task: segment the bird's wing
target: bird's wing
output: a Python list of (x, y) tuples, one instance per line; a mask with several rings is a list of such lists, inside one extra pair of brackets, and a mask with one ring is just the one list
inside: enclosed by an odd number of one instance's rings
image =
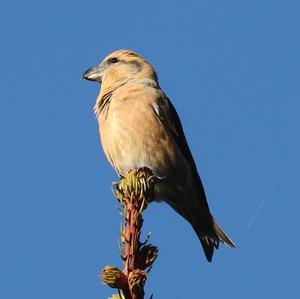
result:
[(180, 150), (185, 158), (188, 162), (191, 168), (193, 178), (197, 181), (200, 193), (204, 203), (208, 210), (209, 210), (206, 198), (205, 193), (200, 177), (198, 173), (197, 168), (190, 150), (184, 133), (183, 128), (176, 110), (170, 100), (165, 96), (158, 98), (155, 104), (154, 111), (156, 115), (168, 130), (174, 139)]
[[(231, 247), (235, 247), (234, 242), (226, 234), (217, 223), (210, 213), (204, 189), (193, 158), (185, 137), (179, 117), (174, 107), (169, 99), (165, 96), (158, 99), (154, 108), (154, 111), (165, 127), (170, 132), (182, 153), (190, 165), (193, 177), (198, 188), (198, 194), (196, 195), (199, 199), (201, 207), (199, 211), (199, 216), (196, 220), (196, 222), (189, 220), (193, 227), (203, 247), (207, 260), (211, 261), (213, 256), (214, 248), (218, 249), (220, 241)], [(194, 214), (197, 211), (193, 211)]]

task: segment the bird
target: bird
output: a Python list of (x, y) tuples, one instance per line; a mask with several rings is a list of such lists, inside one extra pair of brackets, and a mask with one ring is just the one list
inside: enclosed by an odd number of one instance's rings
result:
[(173, 104), (160, 87), (156, 72), (150, 63), (136, 52), (129, 50), (118, 50), (105, 57), (101, 63), (85, 71), (81, 78), (102, 84), (94, 107), (94, 111), (99, 124), (99, 131), (102, 147), (109, 162), (121, 178), (130, 170), (135, 170), (146, 167), (150, 169), (156, 177), (160, 178), (155, 185), (154, 192), (156, 201), (164, 201), (180, 215), (191, 224), (201, 243), (207, 260), (211, 263), (214, 249), (218, 249), (220, 242), (230, 247), (235, 247), (234, 243), (218, 224), (210, 212), (204, 189), (194, 160), (186, 139), (181, 122)]

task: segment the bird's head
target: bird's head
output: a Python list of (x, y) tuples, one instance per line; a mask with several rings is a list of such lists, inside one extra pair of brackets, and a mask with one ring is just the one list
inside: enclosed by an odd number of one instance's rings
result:
[(143, 80), (147, 79), (153, 80), (157, 83), (157, 77), (155, 72), (152, 66), (143, 58), (134, 52), (129, 50), (118, 50), (108, 55), (100, 64), (93, 67), (89, 69), (82, 75), (82, 79), (85, 79), (102, 83), (102, 85), (116, 85), (125, 83), (131, 80)]

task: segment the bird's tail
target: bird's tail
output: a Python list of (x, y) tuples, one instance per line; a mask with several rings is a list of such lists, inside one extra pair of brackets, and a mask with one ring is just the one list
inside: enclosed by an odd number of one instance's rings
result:
[(218, 249), (219, 247), (219, 243), (221, 242), (230, 247), (232, 248), (236, 247), (234, 243), (226, 233), (221, 228), (213, 217), (211, 217), (211, 223), (209, 231), (205, 232), (197, 230), (196, 232), (199, 238), (206, 256), (207, 260), (210, 262), (212, 261), (212, 257), (214, 252), (214, 248)]

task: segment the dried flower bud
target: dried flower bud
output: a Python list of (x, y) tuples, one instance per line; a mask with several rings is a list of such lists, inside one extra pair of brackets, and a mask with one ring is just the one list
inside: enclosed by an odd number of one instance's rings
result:
[(106, 284), (113, 288), (123, 289), (127, 284), (127, 280), (125, 275), (121, 270), (116, 267), (110, 266), (105, 266), (101, 273), (100, 277), (104, 284)]
[(129, 171), (126, 175), (118, 184), (114, 186), (115, 190), (115, 195), (120, 202), (124, 207), (129, 203), (134, 204), (141, 212), (146, 209), (152, 197), (149, 193), (153, 192), (154, 179), (153, 173), (147, 168), (137, 170), (133, 171)]
[(139, 255), (137, 263), (137, 268), (144, 270), (152, 266), (153, 263), (157, 257), (158, 253), (158, 249), (156, 246), (148, 245), (144, 245), (141, 249), (139, 253)]
[(129, 273), (128, 280), (129, 285), (130, 289), (137, 288), (141, 289), (144, 287), (146, 279), (147, 279), (147, 273), (144, 272), (144, 271), (137, 269), (136, 269)]

